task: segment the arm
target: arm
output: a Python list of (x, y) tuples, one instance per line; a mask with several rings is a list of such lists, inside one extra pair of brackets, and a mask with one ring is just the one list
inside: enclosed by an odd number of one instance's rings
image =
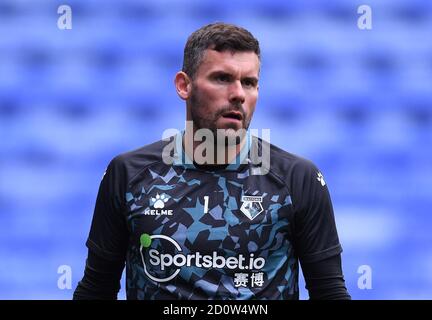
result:
[(310, 300), (350, 300), (351, 298), (347, 291), (342, 271), (340, 254), (327, 258), (327, 259), (315, 262), (302, 264), (302, 269), (306, 284), (306, 287), (309, 293)]
[(124, 265), (128, 242), (129, 233), (123, 213), (124, 203), (123, 198), (124, 174), (120, 160), (114, 159), (109, 165), (100, 185), (94, 211), (90, 233), (86, 244), (89, 249), (83, 279), (79, 283), (74, 293), (73, 299), (116, 299), (120, 286), (120, 281)]
[(123, 269), (124, 269), (124, 262), (120, 260), (118, 261), (111, 261), (100, 257), (90, 250), (89, 250), (83, 279), (78, 284), (73, 296), (73, 300), (116, 300), (118, 292), (120, 288), (120, 281)]
[(295, 210), (294, 235), (295, 240), (294, 242), (295, 248), (299, 257), (310, 299), (349, 299), (351, 298), (346, 289), (342, 270), (341, 257), (342, 248), (339, 242), (330, 195), (327, 186), (324, 181), (318, 174), (319, 170), (310, 162), (303, 162), (298, 165), (296, 173), (294, 176), (292, 187), (293, 192), (293, 205)]

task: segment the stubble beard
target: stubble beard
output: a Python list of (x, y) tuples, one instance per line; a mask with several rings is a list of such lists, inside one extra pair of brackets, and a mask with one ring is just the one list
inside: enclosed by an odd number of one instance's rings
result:
[[(199, 91), (195, 86), (193, 86), (190, 101), (190, 111), (193, 124), (195, 129), (209, 129), (213, 134), (214, 147), (225, 147), (239, 145), (245, 136), (250, 124), (250, 119), (246, 119), (246, 115), (241, 104), (240, 103), (223, 106), (216, 113), (207, 115), (205, 113), (205, 106), (202, 102)], [(242, 126), (238, 131), (234, 124), (233, 124), (227, 128), (222, 129), (216, 128), (216, 122), (222, 115), (229, 111), (237, 111), (242, 113)]]

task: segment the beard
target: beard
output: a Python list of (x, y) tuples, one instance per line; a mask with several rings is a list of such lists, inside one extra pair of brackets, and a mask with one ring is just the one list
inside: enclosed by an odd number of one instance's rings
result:
[[(246, 133), (246, 131), (249, 127), (251, 118), (248, 119), (241, 103), (225, 105), (219, 108), (216, 112), (212, 113), (208, 112), (198, 89), (192, 84), (192, 90), (189, 107), (193, 124), (196, 129), (209, 129), (213, 134), (215, 145), (220, 144), (223, 146), (231, 145), (235, 144), (236, 145), (240, 144)], [(227, 128), (217, 128), (216, 121), (224, 114), (231, 111), (236, 111), (242, 113), (241, 128), (237, 131), (237, 127), (234, 123), (230, 124), (229, 122)]]

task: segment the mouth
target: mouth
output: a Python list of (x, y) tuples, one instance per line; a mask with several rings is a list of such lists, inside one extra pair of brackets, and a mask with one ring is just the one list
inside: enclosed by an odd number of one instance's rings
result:
[(243, 116), (240, 112), (234, 111), (230, 111), (223, 114), (222, 113), (222, 117), (226, 119), (230, 119), (234, 120), (241, 121), (243, 120)]

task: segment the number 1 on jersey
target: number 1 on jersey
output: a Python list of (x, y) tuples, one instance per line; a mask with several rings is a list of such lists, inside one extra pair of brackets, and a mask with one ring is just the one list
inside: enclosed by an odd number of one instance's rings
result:
[(208, 212), (209, 196), (204, 196), (204, 213), (208, 213)]

